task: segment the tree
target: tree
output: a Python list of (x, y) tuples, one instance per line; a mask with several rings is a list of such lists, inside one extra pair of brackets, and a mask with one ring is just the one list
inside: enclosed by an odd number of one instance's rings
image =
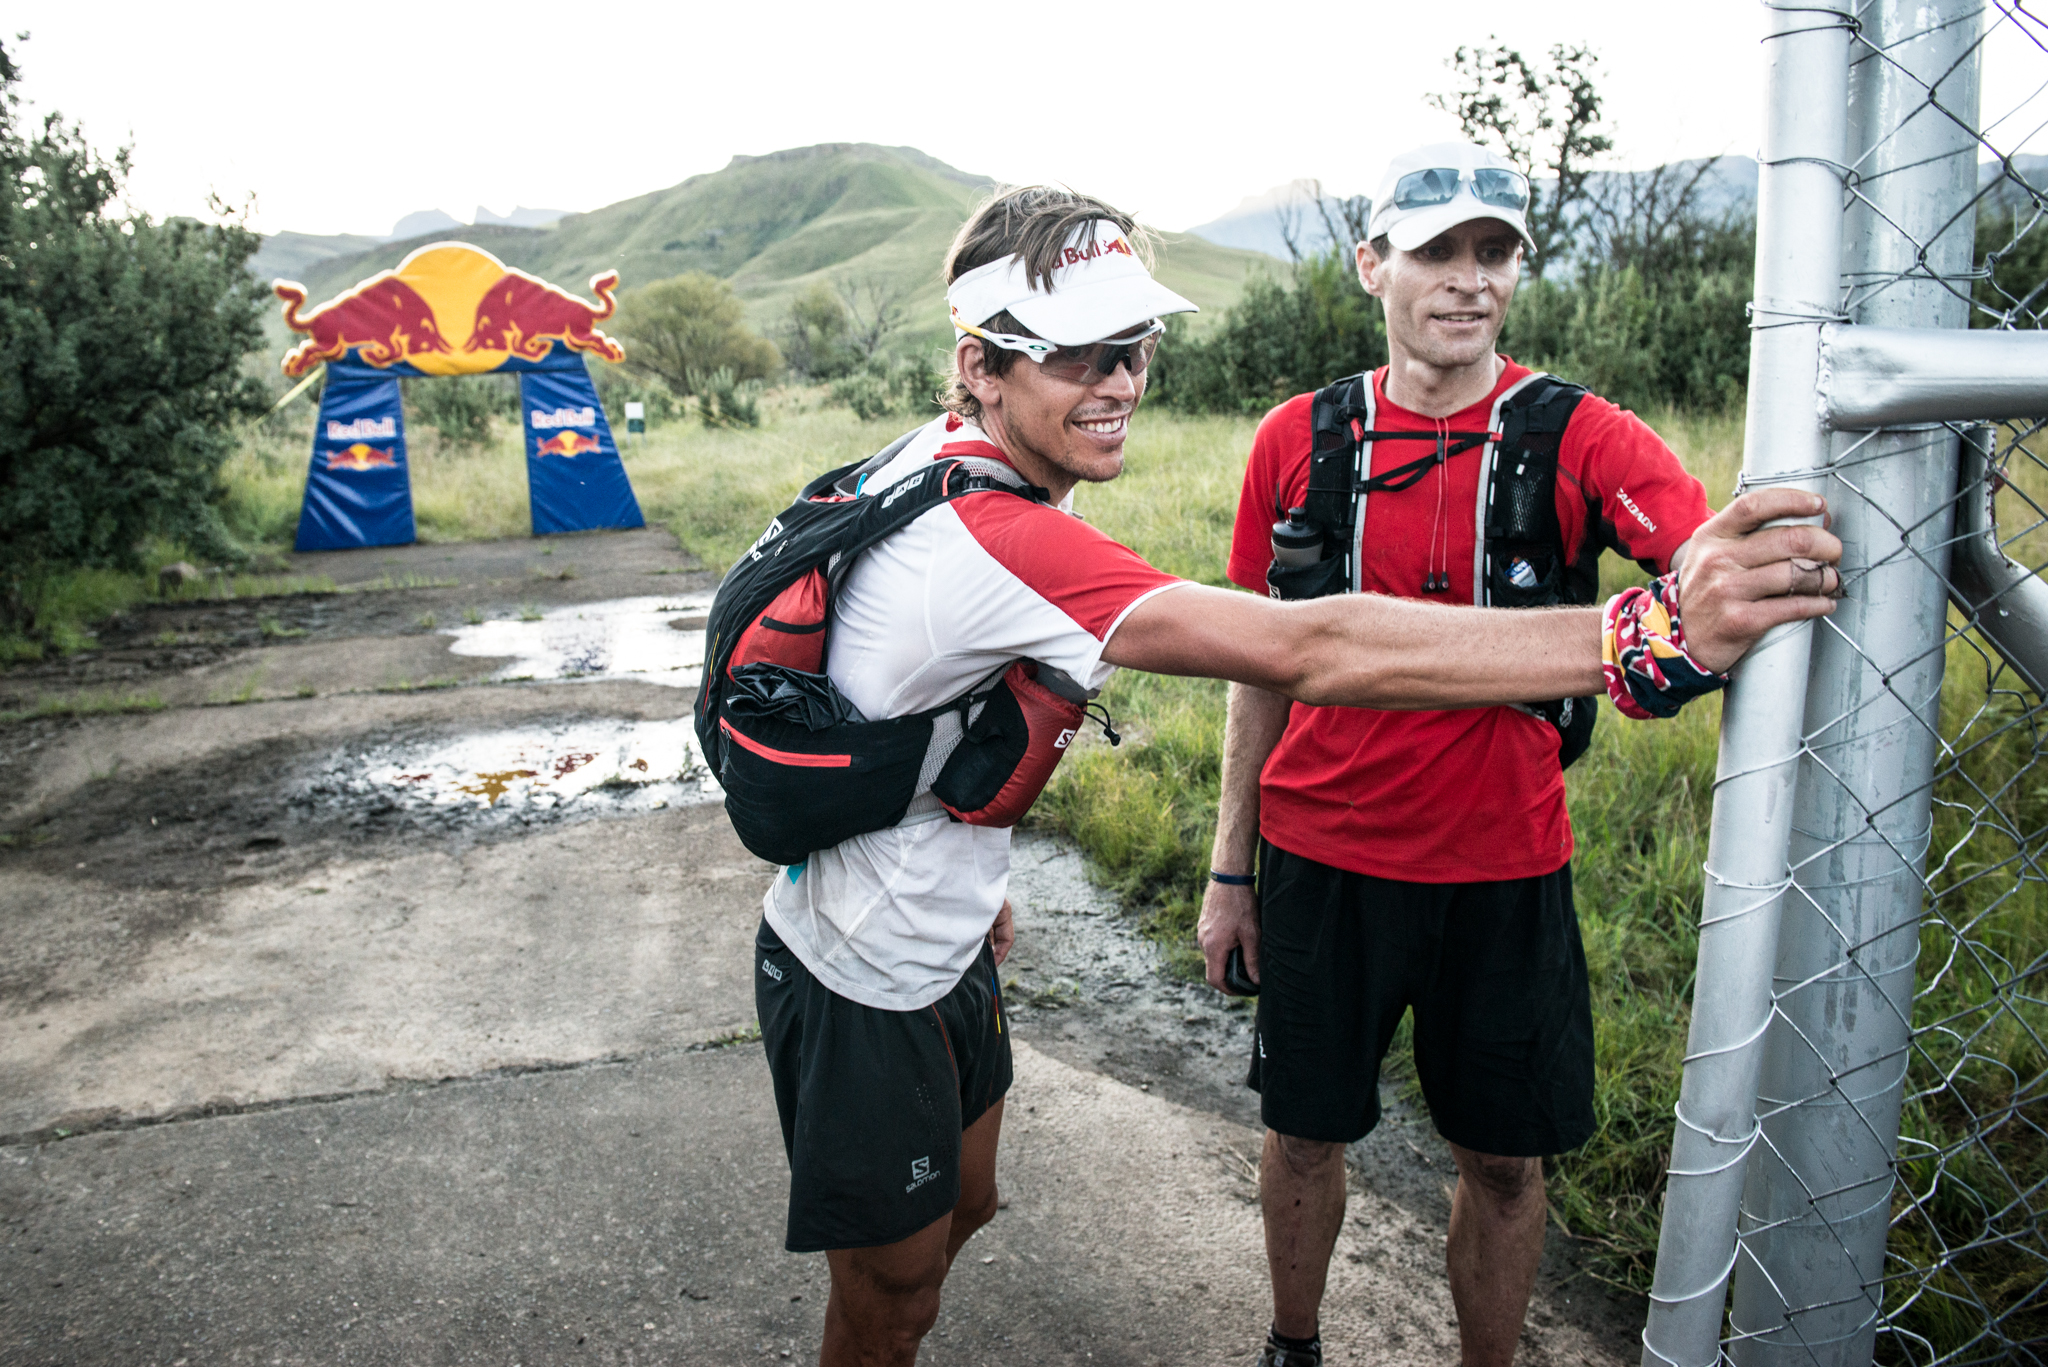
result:
[(0, 616), (12, 631), (33, 631), (37, 588), (54, 571), (83, 565), (138, 569), (143, 545), (150, 536), (169, 537), (212, 559), (240, 554), (219, 516), (219, 471), (234, 448), (233, 423), (266, 409), (264, 388), (242, 361), (261, 345), (262, 289), (245, 270), (261, 239), (237, 222), (158, 221), (115, 209), (131, 161), (126, 148), (104, 158), (55, 113), (33, 131), (20, 126), (15, 61), (0, 46), (0, 546)]
[(850, 341), (851, 322), (846, 309), (834, 292), (821, 282), (813, 282), (809, 288), (791, 301), (782, 334), (781, 349), (791, 373), (806, 380), (833, 380), (849, 372), (858, 360)]
[(626, 345), (625, 366), (633, 372), (662, 380), (679, 396), (695, 395), (706, 376), (727, 369), (735, 383), (765, 378), (780, 368), (783, 360), (774, 344), (745, 326), (743, 305), (726, 282), (704, 272), (690, 272), (640, 288), (623, 298), (616, 330)]
[(1547, 195), (1534, 183), (1527, 223), (1536, 249), (1528, 269), (1540, 281), (1547, 267), (1573, 247), (1577, 222), (1582, 213), (1592, 159), (1612, 149), (1612, 140), (1600, 131), (1602, 99), (1593, 80), (1599, 58), (1586, 46), (1557, 44), (1550, 47), (1547, 66), (1534, 65), (1516, 49), (1498, 46), (1460, 47), (1446, 64), (1462, 78), (1459, 90), (1427, 96), (1432, 105), (1455, 116), (1466, 139), (1493, 147), (1530, 173), (1546, 173), (1555, 180)]
[[(1617, 269), (1633, 267), (1652, 277), (1695, 267), (1714, 269), (1745, 264), (1754, 244), (1746, 216), (1732, 212), (1716, 221), (1702, 213), (1702, 187), (1722, 159), (1717, 156), (1689, 163), (1667, 163), (1647, 171), (1617, 172), (1602, 176), (1588, 193), (1581, 225), (1589, 255)], [(1738, 237), (1742, 260), (1728, 259), (1727, 246)]]
[(872, 272), (858, 278), (842, 277), (836, 281), (837, 295), (848, 320), (848, 339), (863, 360), (872, 359), (878, 354), (887, 338), (901, 326), (905, 312), (906, 288), (901, 281), (887, 279)]
[[(1348, 254), (1367, 234), (1372, 205), (1368, 195), (1327, 196), (1319, 179), (1293, 182), (1295, 192), (1273, 209), (1276, 225), (1292, 262), (1297, 265), (1334, 245)], [(1311, 234), (1319, 224), (1324, 240), (1316, 241)]]

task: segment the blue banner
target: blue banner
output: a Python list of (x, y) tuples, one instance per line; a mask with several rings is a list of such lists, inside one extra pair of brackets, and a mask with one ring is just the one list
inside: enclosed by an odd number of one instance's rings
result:
[(537, 535), (608, 528), (636, 528), (644, 525), (644, 519), (618, 453), (611, 430), (581, 356), (556, 343), (550, 366), (520, 373), (521, 400), (529, 478), (532, 531)]
[(300, 552), (412, 543), (416, 538), (406, 462), (400, 387), (394, 375), (349, 360), (329, 361), (314, 436), (312, 457), (295, 544)]

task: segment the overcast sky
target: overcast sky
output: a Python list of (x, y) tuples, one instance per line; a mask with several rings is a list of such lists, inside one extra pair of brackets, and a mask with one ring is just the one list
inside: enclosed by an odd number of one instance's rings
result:
[[(1756, 150), (1765, 10), (1756, 0), (1570, 0), (1451, 3), (1050, 4), (564, 3), (305, 5), (27, 2), (13, 6), (5, 28), (32, 35), (14, 50), (33, 111), (62, 110), (102, 146), (134, 144), (130, 203), (153, 214), (200, 213), (210, 189), (237, 201), (253, 192), (259, 230), (384, 233), (402, 213), (438, 207), (468, 221), (477, 205), (590, 209), (723, 167), (732, 156), (836, 140), (915, 146), (958, 167), (1012, 182), (1057, 180), (1102, 196), (1165, 229), (1219, 217), (1240, 199), (1296, 177), (1318, 177), (1336, 191), (1367, 191), (1391, 151), (1456, 132), (1422, 97), (1450, 84), (1444, 61), (1459, 44), (1498, 38), (1532, 51), (1563, 41), (1597, 49), (1619, 165)], [(1987, 65), (1986, 110), (2012, 108), (2048, 76), (2048, 59), (2014, 41), (1995, 44)]]

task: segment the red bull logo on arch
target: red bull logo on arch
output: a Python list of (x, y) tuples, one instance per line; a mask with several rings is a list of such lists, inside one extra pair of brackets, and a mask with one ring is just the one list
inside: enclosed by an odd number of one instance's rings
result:
[(364, 471), (377, 468), (396, 468), (397, 463), (393, 449), (372, 449), (367, 443), (357, 442), (344, 448), (330, 452), (325, 466), (330, 470)]
[(617, 271), (600, 272), (589, 280), (595, 303), (503, 263), (489, 252), (466, 243), (442, 242), (418, 248), (393, 269), (378, 274), (308, 311), (306, 287), (293, 281), (275, 280), (272, 290), (283, 303), (285, 323), (307, 337), (284, 358), (283, 369), (288, 376), (302, 376), (318, 364), (351, 356), (376, 370), (405, 365), (426, 376), (472, 374), (496, 370), (514, 361), (540, 362), (557, 344), (615, 362), (623, 359), (623, 347), (596, 326), (616, 312)]
[(537, 456), (549, 456), (574, 457), (580, 454), (601, 450), (601, 444), (596, 438), (571, 430), (564, 430), (551, 437), (536, 443), (535, 452)]

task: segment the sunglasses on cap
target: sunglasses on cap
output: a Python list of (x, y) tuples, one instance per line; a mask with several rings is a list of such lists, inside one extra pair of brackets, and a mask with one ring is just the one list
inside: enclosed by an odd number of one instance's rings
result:
[(1457, 195), (1461, 183), (1470, 180), (1476, 198), (1487, 205), (1520, 212), (1527, 209), (1530, 198), (1529, 180), (1521, 172), (1498, 168), (1462, 169), (1446, 167), (1425, 169), (1407, 174), (1397, 182), (1392, 197), (1393, 206), (1402, 211), (1445, 204)]
[(1093, 384), (1112, 375), (1118, 366), (1127, 366), (1134, 379), (1145, 374), (1166, 326), (1156, 318), (1134, 333), (1073, 346), (1061, 346), (1042, 339), (988, 331), (960, 321), (955, 315), (955, 325), (963, 331), (997, 347), (1024, 354), (1041, 366), (1042, 372), (1069, 383)]

